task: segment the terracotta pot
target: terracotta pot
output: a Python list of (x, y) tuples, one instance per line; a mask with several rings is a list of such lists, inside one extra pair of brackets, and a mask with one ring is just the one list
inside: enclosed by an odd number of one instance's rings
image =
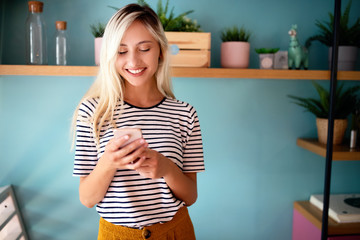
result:
[(98, 65), (100, 64), (100, 54), (102, 42), (102, 38), (101, 37), (99, 38), (95, 38), (94, 46), (95, 48), (95, 64)]
[(250, 50), (250, 43), (246, 42), (223, 42), (221, 45), (221, 66), (225, 68), (248, 68), (249, 64)]
[[(345, 132), (347, 128), (348, 123), (347, 119), (335, 119), (334, 122), (334, 126), (333, 143), (334, 145), (338, 145), (342, 143), (344, 138)], [(323, 144), (327, 144), (328, 124), (328, 119), (320, 118), (316, 118), (316, 123), (318, 135), (318, 141)]]

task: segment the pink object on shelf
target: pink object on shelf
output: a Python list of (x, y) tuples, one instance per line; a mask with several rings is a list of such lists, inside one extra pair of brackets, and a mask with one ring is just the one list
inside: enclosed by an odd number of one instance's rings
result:
[(293, 225), (292, 240), (317, 240), (321, 239), (321, 230), (319, 229), (315, 226), (309, 221), (300, 213), (295, 209), (293, 211)]
[[(321, 238), (321, 229), (318, 228), (314, 225), (307, 219), (298, 211), (295, 208), (293, 211), (293, 223), (292, 240), (320, 240)], [(330, 236), (326, 239), (331, 240), (360, 240), (360, 235), (351, 235), (346, 236)]]
[(223, 42), (221, 45), (221, 66), (225, 68), (248, 68), (249, 64), (250, 50), (250, 43), (246, 42), (237, 42), (233, 41), (235, 42)]
[(100, 64), (100, 55), (102, 42), (102, 38), (95, 38), (94, 47), (95, 45), (95, 64), (98, 65)]

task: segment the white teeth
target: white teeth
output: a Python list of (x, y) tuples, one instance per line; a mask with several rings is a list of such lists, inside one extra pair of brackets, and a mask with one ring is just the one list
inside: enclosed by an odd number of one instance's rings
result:
[(143, 71), (145, 69), (140, 69), (134, 70), (128, 69), (129, 72), (133, 74), (137, 74)]

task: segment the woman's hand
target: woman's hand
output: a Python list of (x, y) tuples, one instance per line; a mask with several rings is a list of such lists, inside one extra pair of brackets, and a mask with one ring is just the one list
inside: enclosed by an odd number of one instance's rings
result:
[(140, 166), (146, 159), (140, 157), (146, 149), (147, 145), (144, 139), (137, 140), (129, 144), (124, 147), (120, 148), (129, 138), (129, 136), (125, 136), (117, 139), (111, 139), (106, 146), (104, 154), (102, 155), (93, 171), (88, 175), (80, 178), (79, 193), (79, 197), (82, 204), (90, 208), (91, 208), (103, 199), (112, 180), (115, 174), (117, 169), (134, 169)]
[(173, 162), (160, 153), (154, 150), (148, 148), (141, 154), (141, 159), (145, 160), (138, 165), (134, 168), (139, 174), (145, 177), (153, 179), (163, 177), (168, 186), (169, 186), (175, 197), (185, 202), (187, 206), (191, 205), (196, 201), (197, 197), (197, 182), (196, 173), (183, 173), (181, 169)]
[(141, 160), (145, 160), (146, 161), (142, 161), (140, 165), (138, 163), (137, 165), (134, 169), (139, 172), (139, 174), (143, 176), (144, 177), (154, 179), (164, 177), (169, 173), (169, 169), (173, 164), (170, 159), (167, 158), (163, 155), (154, 150), (148, 148), (142, 153), (141, 158)]
[(140, 166), (144, 161), (146, 157), (142, 157), (144, 151), (145, 151), (148, 144), (146, 142), (143, 138), (136, 140), (129, 144), (124, 147), (120, 147), (129, 139), (129, 135), (124, 136), (116, 139), (114, 138), (109, 141), (105, 148), (105, 152), (100, 159), (98, 165), (99, 165), (107, 169), (134, 169)]

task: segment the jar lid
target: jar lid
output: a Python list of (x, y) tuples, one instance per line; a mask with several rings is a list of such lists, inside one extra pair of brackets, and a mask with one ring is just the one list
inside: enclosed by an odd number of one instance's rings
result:
[(66, 30), (67, 24), (67, 22), (65, 21), (57, 21), (55, 22), (56, 28), (56, 29), (61, 30)]
[(28, 4), (29, 8), (29, 12), (41, 13), (43, 10), (43, 2), (37, 1), (29, 1)]

